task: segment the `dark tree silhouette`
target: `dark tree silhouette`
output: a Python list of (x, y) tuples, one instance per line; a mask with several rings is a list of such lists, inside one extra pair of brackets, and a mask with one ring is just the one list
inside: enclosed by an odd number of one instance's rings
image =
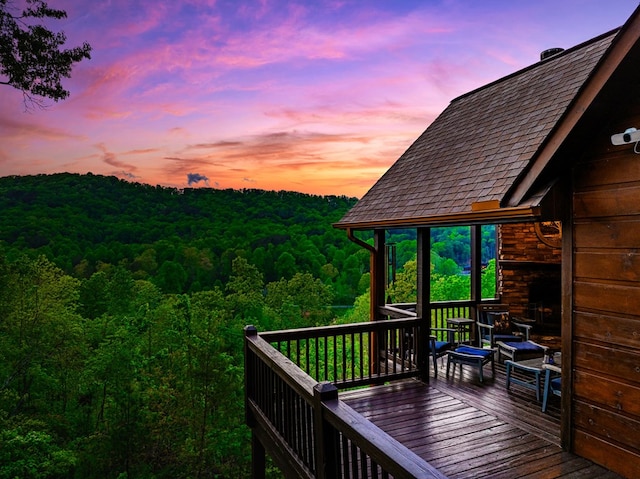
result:
[(57, 102), (69, 96), (69, 91), (63, 88), (61, 81), (63, 77), (69, 78), (73, 64), (90, 57), (91, 47), (86, 41), (82, 46), (69, 49), (62, 49), (67, 37), (63, 32), (52, 32), (40, 22), (46, 19), (59, 19), (66, 18), (66, 11), (51, 8), (42, 0), (26, 0), (26, 7), (22, 10), (14, 6), (12, 0), (0, 0), (0, 84), (8, 85), (22, 91), (26, 107), (44, 106), (43, 99), (48, 98)]

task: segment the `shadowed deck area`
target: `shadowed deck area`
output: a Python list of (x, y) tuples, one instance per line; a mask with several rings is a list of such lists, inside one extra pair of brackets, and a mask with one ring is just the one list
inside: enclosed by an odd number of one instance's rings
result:
[(414, 380), (399, 381), (393, 384), (340, 393), (342, 400), (449, 477), (454, 478), (601, 478), (612, 479), (620, 476), (560, 448), (560, 421), (559, 398), (555, 397), (551, 400), (547, 413), (542, 413), (534, 391), (512, 384), (510, 392), (506, 391), (504, 365), (496, 365), (496, 378), (492, 378), (489, 366), (485, 368), (485, 382), (481, 385), (475, 372), (465, 367), (462, 379), (458, 368), (454, 379), (446, 380), (444, 368), (440, 367), (438, 377), (427, 384)]

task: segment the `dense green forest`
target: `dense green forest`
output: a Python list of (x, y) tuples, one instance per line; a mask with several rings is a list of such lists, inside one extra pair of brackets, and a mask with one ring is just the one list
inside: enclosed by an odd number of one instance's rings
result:
[(368, 253), (348, 240), (344, 232), (330, 227), (355, 203), (356, 199), (336, 196), (317, 196), (298, 193), (255, 190), (177, 189), (126, 182), (117, 178), (93, 175), (58, 174), (0, 178), (0, 242), (4, 243), (10, 257), (29, 252), (45, 256), (69, 274), (79, 278), (87, 278), (107, 265), (122, 265), (133, 274), (134, 279), (149, 279), (166, 293), (179, 293), (205, 291), (228, 282), (233, 258), (242, 257), (262, 271), (266, 281), (289, 279), (297, 272), (308, 273), (332, 285), (337, 303), (348, 304), (358, 293), (358, 281), (369, 265)]
[[(88, 279), (94, 273), (113, 265), (123, 266), (136, 279), (151, 280), (162, 292), (177, 294), (210, 290), (225, 285), (229, 278), (233, 259), (241, 257), (258, 268), (267, 282), (291, 278), (297, 273), (308, 273), (332, 287), (334, 304), (349, 305), (368, 288), (369, 257), (367, 251), (348, 240), (345, 233), (332, 227), (355, 203), (357, 199), (338, 196), (316, 196), (293, 192), (256, 190), (178, 189), (127, 182), (113, 177), (66, 174), (0, 177), (0, 243), (9, 259), (28, 254), (33, 258), (43, 255), (72, 277)], [(456, 275), (469, 266), (469, 228), (433, 228), (432, 233), (432, 260), (435, 274)], [(397, 269), (416, 256), (415, 230), (396, 230), (388, 233), (388, 242), (395, 244)], [(494, 257), (495, 241), (492, 228), (483, 231), (483, 260), (485, 264)]]
[[(253, 190), (181, 190), (130, 183), (106, 176), (61, 174), (0, 179), (0, 478), (234, 478), (249, 477), (249, 433), (244, 424), (242, 330), (251, 323), (263, 331), (368, 319), (368, 254), (331, 226), (353, 205), (356, 199)], [(432, 230), (432, 294), (436, 300), (468, 298), (469, 228), (441, 228)], [(415, 232), (400, 230), (388, 233), (396, 253), (397, 277), (389, 292), (394, 301), (415, 301)], [(495, 231), (483, 228), (484, 295), (492, 295), (495, 287)], [(354, 305), (341, 319), (337, 319), (331, 305)]]

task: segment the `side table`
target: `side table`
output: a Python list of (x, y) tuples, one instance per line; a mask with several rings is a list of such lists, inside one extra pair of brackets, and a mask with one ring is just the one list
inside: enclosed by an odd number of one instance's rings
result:
[[(534, 389), (536, 392), (536, 399), (540, 402), (541, 381), (541, 377), (543, 370), (543, 362), (541, 358), (519, 361), (507, 360), (505, 361), (506, 371), (506, 388), (509, 389), (512, 382), (529, 389)], [(529, 376), (529, 379), (522, 379), (518, 377), (514, 377), (512, 373), (516, 371), (520, 372), (524, 376)]]
[(446, 318), (447, 326), (452, 329), (456, 329), (457, 337), (456, 344), (471, 344), (472, 336), (472, 327), (475, 323), (473, 319), (457, 317), (459, 318)]

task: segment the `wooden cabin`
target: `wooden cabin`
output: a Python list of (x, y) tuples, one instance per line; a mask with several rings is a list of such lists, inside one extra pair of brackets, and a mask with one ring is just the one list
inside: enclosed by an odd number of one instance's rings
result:
[[(345, 346), (357, 336), (367, 347), (342, 359), (345, 363), (366, 363), (366, 354), (372, 354), (368, 367), (351, 376), (321, 364), (335, 331), (280, 332), (260, 334), (247, 329), (247, 420), (254, 434), (254, 459), (259, 466), (266, 450), (288, 476), (335, 477), (336, 471), (326, 473), (324, 466), (347, 459), (341, 452), (353, 447), (370, 462), (362, 461), (360, 472), (378, 467), (396, 477), (442, 477), (439, 471), (419, 459), (342, 408), (336, 389), (414, 377), (429, 381), (428, 359), (420, 344), (426, 343), (437, 306), (429, 300), (430, 229), (434, 227), (468, 225), (472, 232), (471, 300), (462, 314), (474, 317), (480, 298), (479, 230), (485, 225), (499, 225), (501, 249), (499, 259), (499, 301), (510, 303), (524, 315), (528, 304), (550, 303), (550, 314), (556, 316), (562, 340), (561, 443), (565, 449), (628, 478), (640, 477), (640, 144), (630, 128), (640, 128), (640, 7), (621, 28), (562, 51), (553, 50), (529, 67), (456, 98), (337, 225), (371, 253), (371, 325), (353, 325), (340, 336)], [(385, 231), (397, 228), (416, 228), (418, 240), (417, 305), (412, 319), (380, 321), (394, 315), (385, 304)], [(416, 360), (391, 371), (378, 367), (380, 350), (402, 354), (401, 341), (390, 347), (390, 342), (408, 331), (418, 339)], [(373, 247), (357, 238), (360, 231), (374, 231)], [(280, 405), (289, 404), (292, 414), (285, 413)], [(518, 255), (524, 244), (529, 252)]]

